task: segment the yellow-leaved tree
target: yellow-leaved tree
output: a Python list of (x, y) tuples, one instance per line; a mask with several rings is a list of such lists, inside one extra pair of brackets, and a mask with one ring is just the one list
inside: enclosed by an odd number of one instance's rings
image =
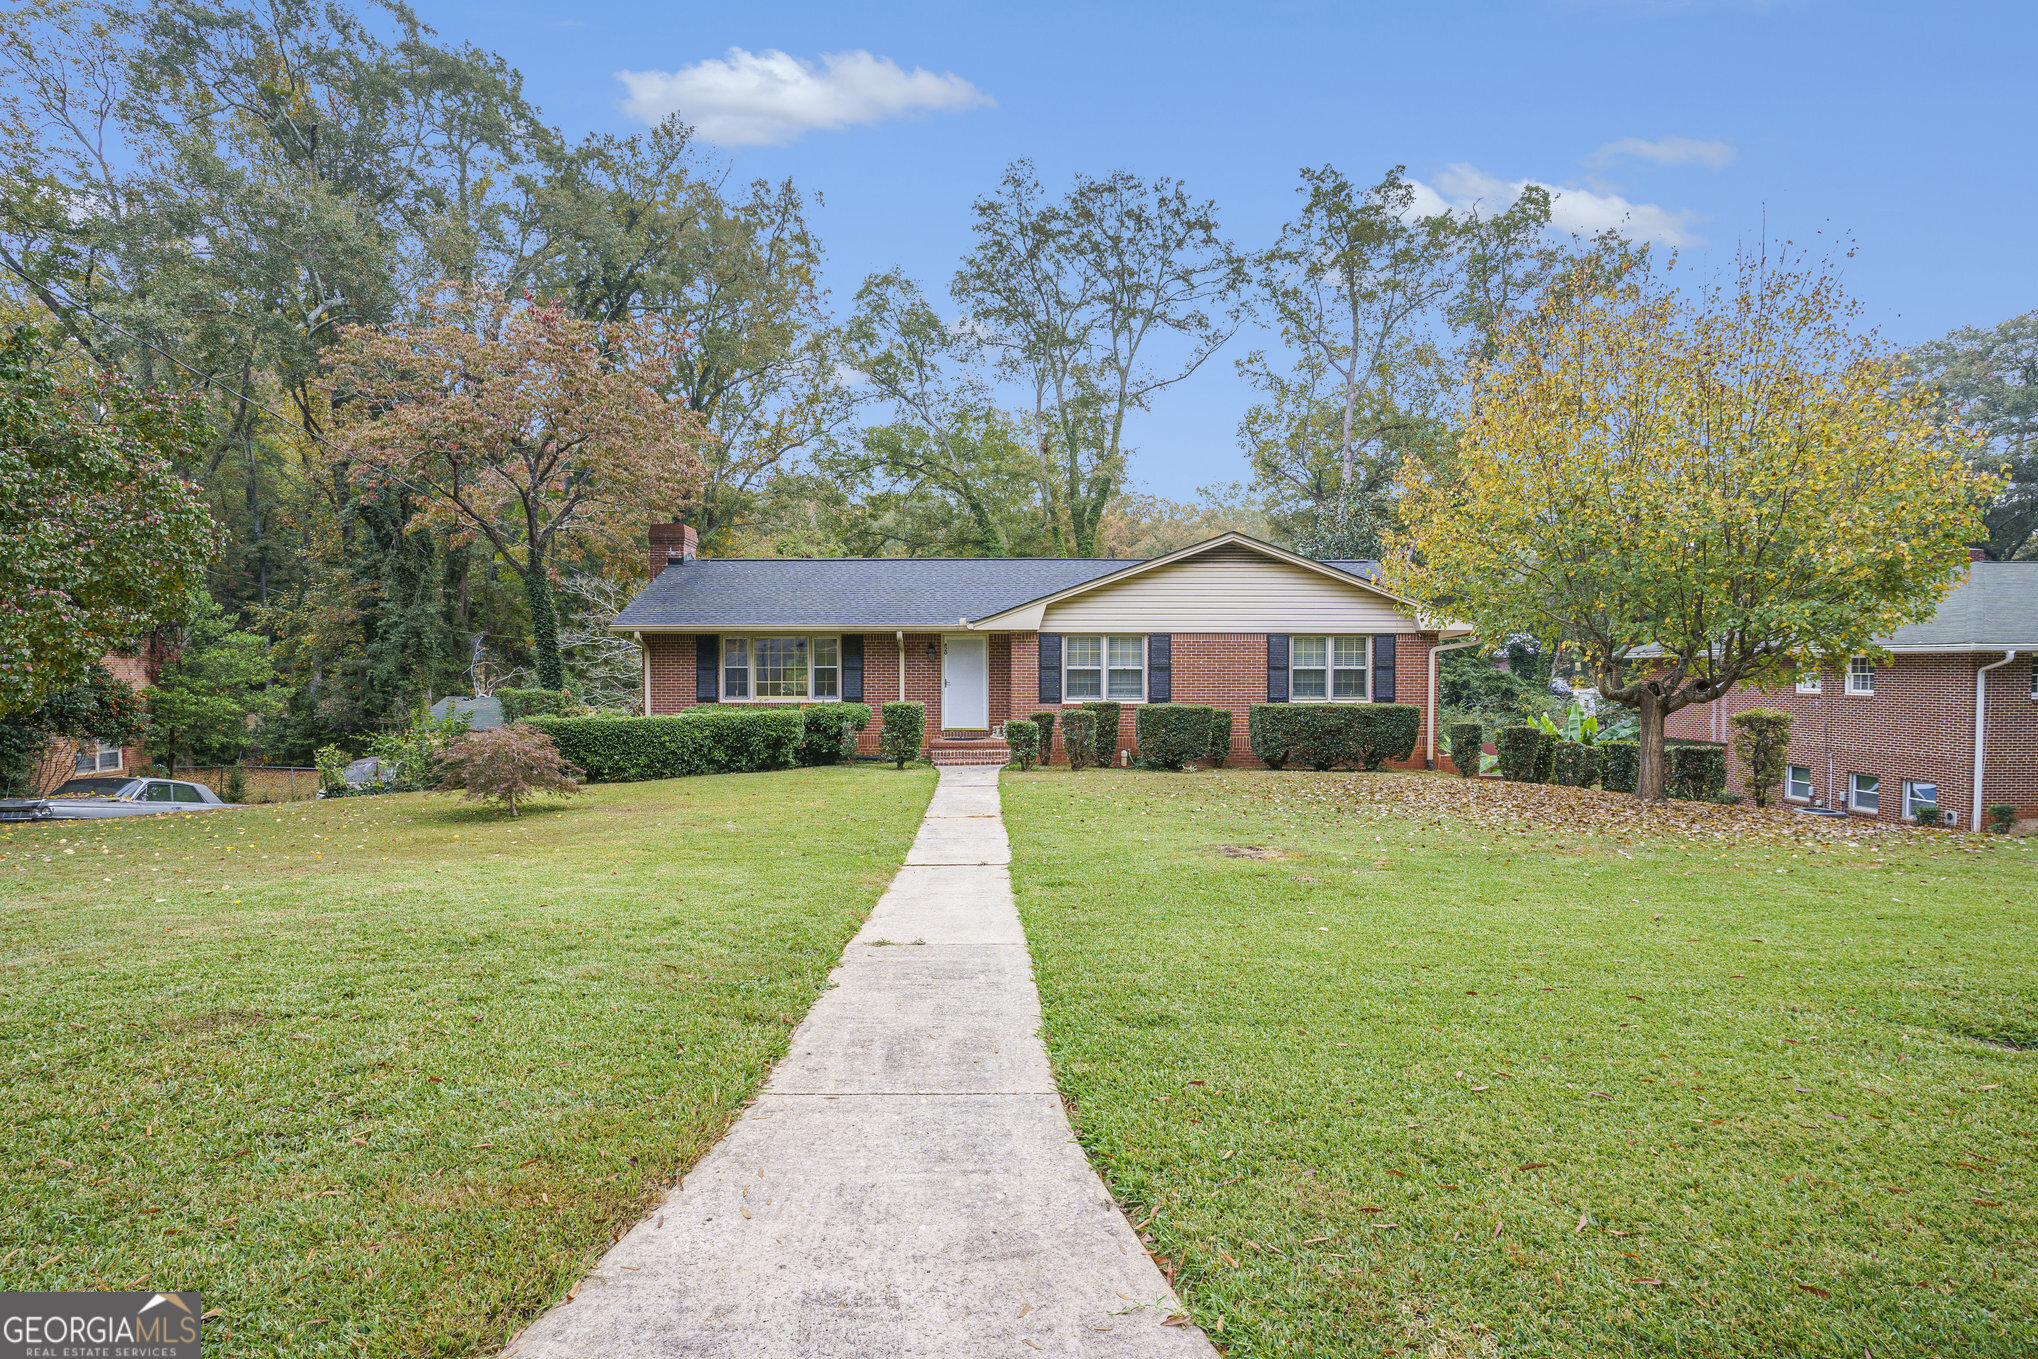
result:
[(1665, 797), (1664, 717), (1688, 705), (1716, 701), (1738, 682), (1774, 687), (1810, 665), (1876, 651), (1875, 639), (1930, 615), (1966, 565), (1991, 485), (1963, 462), (1963, 434), (1933, 421), (1928, 394), (1906, 389), (1901, 356), (1860, 325), (1830, 261), (1740, 259), (1726, 283), (1679, 292), (1657, 268), (1634, 269), (1613, 289), (1557, 302), (1506, 331), (1496, 354), (1471, 372), (1465, 421), (1451, 458), (1409, 462), (1398, 480), (1406, 525), (1384, 563), (1393, 588), (1474, 623), (1490, 639), (1525, 633), (1575, 646), (1604, 698), (1639, 712), (1639, 798)]

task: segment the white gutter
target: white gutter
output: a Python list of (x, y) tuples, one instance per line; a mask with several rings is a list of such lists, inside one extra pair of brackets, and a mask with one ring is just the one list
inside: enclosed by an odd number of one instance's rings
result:
[(643, 715), (648, 716), (652, 715), (651, 703), (652, 699), (651, 668), (649, 662), (648, 648), (642, 631), (633, 634), (640, 649), (640, 665), (643, 696)]
[[(1433, 771), (1435, 767), (1436, 747), (1437, 705), (1439, 676), (1437, 656), (1441, 653), (1475, 645), (1479, 640), (1475, 637), (1444, 645), (1432, 647), (1428, 654), (1428, 709), (1426, 769)], [(1474, 777), (1479, 773), (1476, 769), (1470, 772)]]
[(1984, 802), (1983, 786), (1986, 736), (1985, 724), (1986, 676), (1989, 671), (2006, 665), (2018, 655), (2017, 649), (2006, 650), (2002, 659), (1989, 665), (1979, 667), (1976, 674), (1971, 830), (1977, 832), (1981, 831)]
[(898, 701), (904, 701), (906, 697), (905, 684), (906, 666), (904, 652), (904, 630), (899, 630), (896, 635), (898, 682), (897, 697)]

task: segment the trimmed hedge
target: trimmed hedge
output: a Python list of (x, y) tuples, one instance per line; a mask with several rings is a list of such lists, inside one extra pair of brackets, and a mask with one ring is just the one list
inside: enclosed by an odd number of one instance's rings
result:
[(1011, 719), (1004, 726), (1004, 739), (1011, 752), (1014, 761), (1022, 771), (1032, 769), (1038, 760), (1041, 731), (1040, 727), (1030, 719)]
[(1448, 727), (1449, 755), (1461, 778), (1469, 778), (1478, 776), (1483, 752), (1483, 725), (1479, 723), (1457, 723)]
[(586, 706), (570, 691), (539, 688), (512, 688), (495, 689), (493, 696), (500, 702), (505, 724), (540, 715), (567, 716), (586, 716)]
[(1413, 751), (1420, 724), (1420, 709), (1408, 704), (1253, 704), (1248, 711), (1248, 733), (1254, 755), (1271, 768), (1282, 769), (1293, 763), (1322, 771), (1344, 765), (1376, 771), (1387, 759), (1406, 760)]
[(1140, 706), (1135, 713), (1135, 732), (1140, 761), (1150, 767), (1179, 771), (1190, 762), (1204, 757), (1209, 747), (1209, 729), (1215, 710), (1201, 704), (1155, 703)]
[(1713, 800), (1724, 792), (1727, 776), (1726, 752), (1724, 745), (1709, 743), (1692, 743), (1666, 746), (1666, 791), (1670, 797), (1688, 800)]
[(1542, 769), (1544, 750), (1544, 734), (1538, 727), (1522, 724), (1503, 727), (1496, 734), (1496, 753), (1503, 779), (1510, 782), (1537, 783), (1546, 781)]
[(872, 716), (870, 706), (862, 703), (823, 703), (800, 709), (804, 718), (804, 735), (796, 754), (797, 762), (803, 766), (829, 765), (854, 761), (857, 748), (857, 735), (867, 728)]
[(1210, 711), (1211, 721), (1209, 728), (1205, 757), (1212, 768), (1221, 768), (1230, 755), (1232, 739), (1235, 723), (1235, 716), (1231, 711), (1212, 707)]
[(1095, 738), (1097, 723), (1096, 713), (1085, 708), (1067, 710), (1062, 716), (1063, 740), (1065, 750), (1071, 770), (1078, 770), (1097, 764)]
[(1039, 729), (1039, 756), (1042, 763), (1050, 763), (1053, 751), (1053, 734), (1057, 713), (1053, 710), (1042, 710), (1034, 714), (1032, 719)]
[(1601, 786), (1607, 791), (1632, 794), (1635, 790), (1638, 778), (1640, 754), (1639, 743), (1631, 741), (1604, 742), (1599, 745)]
[(891, 701), (883, 704), (880, 743), (881, 757), (893, 761), (902, 770), (906, 762), (919, 759), (925, 740), (926, 707), (922, 703), (906, 701)]
[(1536, 768), (1537, 772), (1537, 782), (1548, 783), (1553, 782), (1557, 747), (1561, 742), (1561, 738), (1550, 732), (1541, 732), (1541, 741), (1539, 745)]
[(565, 759), (584, 770), (588, 782), (624, 782), (730, 772), (748, 772), (792, 768), (807, 725), (800, 710), (793, 708), (702, 708), (678, 715), (645, 717), (537, 717), (529, 724), (550, 736)]
[(1108, 766), (1115, 761), (1121, 729), (1122, 703), (1113, 701), (1091, 701), (1081, 704), (1082, 708), (1093, 713), (1097, 719), (1093, 740), (1097, 765)]
[(1556, 747), (1552, 779), (1557, 784), (1575, 787), (1589, 787), (1595, 782), (1598, 772), (1598, 753), (1596, 747), (1577, 742), (1559, 741)]

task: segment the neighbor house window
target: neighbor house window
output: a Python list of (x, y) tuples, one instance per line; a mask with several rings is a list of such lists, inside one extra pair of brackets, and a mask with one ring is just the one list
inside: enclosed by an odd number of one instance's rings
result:
[(1788, 765), (1786, 769), (1785, 794), (1786, 799), (1809, 802), (1813, 795), (1812, 771), (1806, 766)]
[(76, 773), (87, 774), (118, 770), (123, 766), (121, 747), (95, 743), (90, 747), (80, 750), (76, 758)]
[(2034, 658), (2030, 667), (2030, 695), (2032, 699), (2038, 700), (2038, 658)]
[(1064, 640), (1065, 670), (1063, 691), (1066, 702), (1102, 699), (1141, 702), (1145, 696), (1145, 657), (1146, 639), (1144, 635), (1093, 636), (1071, 635)]
[(1873, 666), (1868, 657), (1856, 656), (1850, 660), (1847, 677), (1847, 693), (1855, 695), (1873, 695), (1875, 691)]
[(1290, 665), (1290, 696), (1293, 701), (1364, 701), (1368, 694), (1369, 637), (1361, 636), (1294, 636), (1291, 640)]
[(1823, 689), (1823, 677), (1820, 671), (1809, 671), (1801, 675), (1796, 682), (1796, 692), (1803, 694), (1821, 694)]
[(723, 699), (728, 700), (753, 699), (763, 701), (836, 701), (840, 693), (840, 644), (837, 636), (815, 637), (760, 636), (723, 638)]
[(1879, 811), (1879, 777), (1865, 774), (1854, 773), (1849, 775), (1849, 806), (1853, 811), (1873, 813)]
[(1937, 784), (1917, 781), (1906, 781), (1904, 785), (1903, 816), (1908, 820), (1915, 818), (1920, 808), (1929, 807), (1937, 808), (1939, 802)]

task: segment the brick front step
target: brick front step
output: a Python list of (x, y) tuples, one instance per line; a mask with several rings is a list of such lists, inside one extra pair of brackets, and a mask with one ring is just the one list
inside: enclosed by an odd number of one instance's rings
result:
[(1004, 741), (988, 737), (978, 738), (938, 737), (929, 744), (928, 751), (931, 762), (936, 766), (955, 765), (1003, 765), (1011, 761), (1010, 748)]

